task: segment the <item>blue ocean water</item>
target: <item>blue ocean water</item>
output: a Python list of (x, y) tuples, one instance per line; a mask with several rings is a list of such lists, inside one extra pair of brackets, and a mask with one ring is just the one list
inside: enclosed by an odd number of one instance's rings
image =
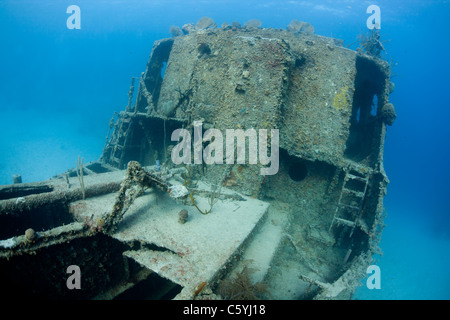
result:
[[(380, 245), (384, 254), (376, 259), (381, 271), (381, 289), (368, 290), (363, 282), (356, 294), (357, 299), (450, 299), (450, 210), (449, 191), (450, 171), (447, 163), (450, 153), (449, 140), (450, 134), (448, 100), (450, 31), (446, 24), (450, 8), (450, 1), (409, 1), (403, 0), (363, 1), (341, 0), (336, 1), (204, 0), (126, 0), (120, 1), (88, 0), (0, 0), (0, 184), (12, 183), (12, 174), (21, 174), (24, 182), (43, 180), (74, 167), (79, 154), (86, 162), (98, 159), (104, 144), (109, 121), (114, 111), (124, 110), (131, 77), (139, 76), (144, 69), (154, 41), (169, 36), (169, 27), (196, 21), (205, 16), (213, 18), (217, 24), (235, 21), (243, 22), (255, 18), (261, 20), (264, 27), (284, 28), (294, 19), (310, 22), (314, 26), (316, 34), (344, 39), (346, 45), (354, 42), (359, 34), (366, 33), (367, 6), (374, 4), (381, 8), (381, 34), (392, 41), (385, 44), (388, 60), (393, 62), (395, 92), (389, 97), (399, 115), (394, 125), (388, 128), (385, 149), (385, 169), (391, 182), (385, 199), (386, 225)], [(71, 4), (81, 8), (81, 30), (69, 30), (66, 25), (69, 15), (66, 11)]]

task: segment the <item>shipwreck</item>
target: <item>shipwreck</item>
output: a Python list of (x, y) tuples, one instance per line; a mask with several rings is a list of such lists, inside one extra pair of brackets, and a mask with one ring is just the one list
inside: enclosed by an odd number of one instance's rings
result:
[[(387, 125), (392, 125), (396, 113), (388, 99), (391, 92), (390, 64), (367, 52), (345, 48), (341, 40), (315, 35), (307, 24), (296, 24), (287, 29), (262, 28), (255, 24), (236, 25), (189, 25), (173, 30), (173, 37), (155, 41), (144, 72), (131, 80), (127, 105), (111, 119), (103, 151), (100, 160), (84, 164), (80, 158), (75, 168), (44, 181), (0, 186), (0, 276), (3, 289), (13, 297), (63, 299), (350, 299), (376, 254), (383, 226), (383, 201), (388, 181), (383, 165), (383, 152)], [(175, 164), (171, 155), (180, 155), (171, 134), (180, 128), (194, 137), (196, 128), (203, 134), (209, 129), (267, 130), (270, 142), (275, 128), (279, 134), (277, 145), (269, 145), (267, 153), (278, 151), (276, 174), (260, 174), (267, 163), (226, 161), (227, 151), (213, 154), (223, 163), (190, 162)], [(79, 266), (81, 289), (69, 289), (70, 266)], [(203, 149), (212, 143), (225, 145), (225, 140), (206, 139), (198, 142)]]

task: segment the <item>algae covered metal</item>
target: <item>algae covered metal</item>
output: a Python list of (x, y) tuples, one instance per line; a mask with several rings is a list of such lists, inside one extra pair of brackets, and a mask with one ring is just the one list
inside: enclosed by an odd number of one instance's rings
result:
[[(148, 297), (186, 299), (257, 298), (270, 299), (347, 299), (351, 297), (376, 252), (383, 224), (383, 200), (388, 182), (383, 166), (383, 153), (386, 125), (392, 125), (395, 115), (389, 96), (391, 86), (389, 64), (374, 56), (344, 48), (341, 41), (312, 34), (313, 27), (304, 23), (292, 24), (287, 30), (260, 28), (258, 23), (217, 27), (204, 21), (196, 27), (189, 25), (172, 30), (173, 38), (155, 41), (144, 73), (131, 80), (128, 104), (123, 111), (114, 114), (100, 160), (38, 184), (3, 186), (0, 214), (3, 226), (14, 225), (15, 229), (3, 230), (0, 246), (1, 266), (11, 277), (11, 287), (18, 283), (33, 296), (36, 289), (30, 289), (14, 267), (34, 263), (40, 265), (44, 256), (57, 261), (59, 278), (39, 266), (36, 273), (47, 279), (44, 292), (50, 297), (120, 298), (130, 295), (136, 283), (152, 280), (160, 286), (149, 285)], [(78, 264), (90, 283), (83, 293), (65, 292), (64, 266)], [(24, 235), (30, 227), (40, 235), (30, 240)], [(94, 254), (111, 257), (111, 263), (104, 259), (89, 257)], [(102, 271), (94, 270), (101, 263)]]

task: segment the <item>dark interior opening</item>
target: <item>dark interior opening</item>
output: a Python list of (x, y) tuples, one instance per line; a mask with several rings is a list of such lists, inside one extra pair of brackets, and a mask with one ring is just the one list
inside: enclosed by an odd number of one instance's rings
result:
[[(154, 106), (157, 106), (159, 98), (162, 83), (173, 44), (174, 40), (172, 39), (165, 39), (155, 44), (148, 66), (147, 72), (144, 79), (144, 83), (148, 92), (152, 95), (152, 101)], [(140, 112), (146, 112), (145, 108), (147, 107), (147, 100), (143, 97), (137, 97), (137, 110)]]
[(41, 185), (35, 186), (37, 185), (28, 186), (25, 184), (20, 184), (16, 185), (9, 185), (0, 189), (0, 200), (10, 199), (14, 198), (23, 197), (34, 194), (40, 194), (54, 191), (53, 190), (53, 187), (48, 185)]
[(110, 171), (110, 170), (102, 166), (101, 163), (95, 162), (91, 164), (90, 164), (85, 168), (87, 168), (94, 172), (99, 174), (101, 173), (105, 173)]
[(297, 182), (299, 182), (306, 178), (308, 171), (305, 162), (301, 161), (297, 161), (290, 165), (288, 173), (289, 173), (289, 177), (293, 180)]
[[(168, 280), (162, 278), (155, 273), (139, 264), (132, 259), (123, 256), (123, 252), (130, 249), (127, 245), (106, 235), (99, 233), (92, 237), (82, 238), (40, 249), (34, 254), (26, 254), (14, 256), (9, 259), (0, 259), (0, 281), (2, 285), (2, 289), (8, 299), (16, 299), (20, 301), (31, 299), (48, 299), (55, 300), (78, 299), (116, 299), (120, 300), (129, 299), (172, 299), (181, 291), (182, 287)], [(73, 264), (80, 268), (80, 275), (81, 289), (68, 289), (67, 280), (72, 274), (67, 272), (67, 268)]]
[(382, 102), (380, 98), (384, 91), (385, 75), (377, 64), (372, 60), (359, 56), (356, 60), (355, 92), (353, 97), (352, 114), (350, 121), (350, 132), (346, 148), (345, 156), (350, 159), (359, 162), (367, 159), (369, 155), (375, 151), (376, 144), (374, 142), (377, 130), (377, 113), (381, 108)]
[(73, 216), (69, 212), (68, 208), (63, 202), (53, 202), (28, 211), (21, 212), (20, 214), (0, 214), (0, 241), (14, 236), (23, 235), (28, 228), (31, 228), (38, 232), (49, 230), (53, 228), (74, 222)]
[(338, 226), (336, 229), (337, 234), (341, 234), (342, 236), (337, 246), (343, 249), (342, 254), (343, 254), (342, 259), (348, 253), (348, 249), (352, 250), (349, 256), (347, 261), (350, 262), (355, 256), (359, 256), (363, 252), (367, 252), (369, 249), (369, 244), (367, 235), (359, 228), (355, 228), (351, 234), (351, 227), (347, 226)]
[(131, 288), (125, 291), (113, 299), (116, 300), (172, 300), (175, 296), (181, 292), (182, 288), (181, 286), (159, 276), (155, 273), (152, 273), (145, 279), (141, 281)]
[[(35, 254), (25, 254), (12, 257), (8, 260), (0, 259), (0, 280), (2, 284), (2, 289), (10, 299), (90, 299), (111, 287), (118, 284), (126, 275), (124, 271), (124, 259), (121, 253), (127, 248), (123, 243), (101, 234), (87, 238), (79, 238), (67, 243), (55, 245), (38, 250)], [(71, 274), (67, 272), (67, 268), (72, 265), (80, 266), (81, 289), (68, 289), (66, 283)]]
[(167, 63), (165, 60), (163, 63), (163, 66), (161, 70), (161, 79), (164, 79), (165, 72), (167, 67)]
[[(322, 190), (318, 192), (326, 192), (327, 197), (320, 197), (316, 203), (321, 202), (326, 203), (328, 200), (328, 191), (329, 182), (335, 174), (336, 167), (325, 162), (319, 161), (311, 161), (295, 155), (290, 155), (286, 149), (280, 148), (279, 153), (279, 170), (277, 174), (268, 177), (263, 184), (260, 197), (267, 200), (276, 199), (288, 203), (294, 203), (298, 201), (314, 189)], [(282, 192), (279, 190), (285, 190)]]
[(137, 161), (144, 166), (155, 165), (157, 159), (159, 160), (161, 165), (165, 162), (170, 160), (170, 154), (167, 154), (168, 147), (172, 144), (171, 137), (172, 132), (183, 127), (183, 122), (177, 121), (172, 119), (150, 118), (143, 117), (134, 120), (132, 124), (133, 126), (130, 139), (127, 148), (124, 163), (128, 163), (130, 161)]
[[(72, 178), (73, 177), (77, 177), (77, 175), (76, 170), (72, 170), (74, 171), (70, 171), (68, 174), (68, 176)], [(90, 174), (84, 169), (86, 168), (81, 169), (83, 170), (83, 176), (86, 176)]]

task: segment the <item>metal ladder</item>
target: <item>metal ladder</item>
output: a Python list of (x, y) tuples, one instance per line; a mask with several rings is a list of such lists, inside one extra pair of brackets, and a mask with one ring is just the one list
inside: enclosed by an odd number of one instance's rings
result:
[[(114, 165), (120, 169), (122, 169), (125, 152), (124, 154), (124, 149), (128, 142), (130, 134), (129, 134), (131, 118), (119, 117), (119, 127), (115, 139), (115, 144), (112, 145), (113, 150), (110, 158), (113, 165)], [(119, 157), (115, 156), (117, 151), (121, 151)], [(121, 142), (122, 138), (124, 140)]]
[[(124, 163), (125, 154), (124, 150), (128, 145), (130, 137), (130, 133), (132, 117), (124, 116), (124, 112), (118, 113), (118, 120), (117, 125), (113, 132), (111, 139), (106, 144), (105, 148), (107, 147), (112, 149), (109, 158), (109, 163), (113, 166), (122, 170)], [(134, 111), (132, 111), (132, 100), (134, 93), (134, 83), (136, 79), (142, 80), (144, 73), (142, 72), (141, 77), (132, 77), (130, 87), (128, 94), (128, 103), (125, 109), (125, 115), (137, 114), (137, 99), (134, 107)], [(138, 95), (139, 96), (141, 89), (141, 82), (139, 82)], [(117, 157), (116, 152), (120, 151), (120, 153)]]
[[(363, 204), (366, 193), (369, 180), (369, 174), (359, 172), (360, 176), (350, 173), (350, 170), (346, 170), (343, 184), (333, 219), (329, 228), (330, 233), (332, 228), (335, 224), (351, 227), (350, 237), (351, 237), (358, 222), (359, 218), (361, 214)], [(343, 218), (342, 215), (344, 210), (355, 213), (355, 220), (350, 220), (347, 218)], [(363, 184), (363, 190), (359, 191), (352, 188), (351, 181), (357, 181)], [(356, 201), (349, 202), (344, 200), (344, 195), (346, 194), (353, 195), (353, 199), (356, 199)]]

